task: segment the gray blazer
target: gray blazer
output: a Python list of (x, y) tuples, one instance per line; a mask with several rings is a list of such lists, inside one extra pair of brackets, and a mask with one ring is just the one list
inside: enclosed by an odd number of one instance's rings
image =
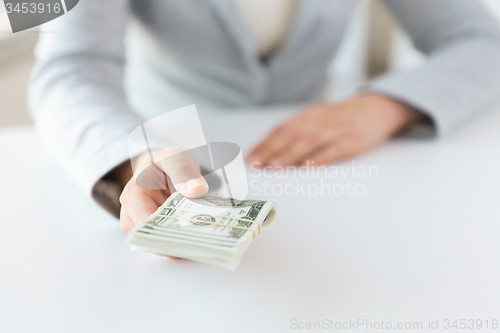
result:
[[(36, 52), (37, 61), (29, 87), (29, 102), (36, 126), (46, 147), (72, 179), (89, 195), (99, 179), (115, 166), (128, 159), (127, 138), (130, 132), (143, 121), (166, 111), (194, 103), (200, 107), (232, 107), (278, 103), (305, 102), (315, 97), (324, 84), (326, 68), (338, 47), (356, 0), (300, 0), (290, 35), (284, 46), (265, 63), (260, 61), (250, 32), (233, 2), (228, 0), (86, 0), (79, 3), (71, 12), (43, 26)], [(412, 38), (416, 47), (429, 56), (426, 64), (412, 71), (389, 73), (369, 83), (364, 89), (392, 96), (418, 108), (430, 116), (439, 135), (446, 133), (498, 100), (500, 93), (500, 35), (497, 23), (476, 0), (384, 0), (387, 5)]]

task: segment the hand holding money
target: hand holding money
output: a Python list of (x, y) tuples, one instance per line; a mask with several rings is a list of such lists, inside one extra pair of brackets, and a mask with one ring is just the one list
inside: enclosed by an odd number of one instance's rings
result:
[[(140, 220), (144, 220), (156, 210), (171, 194), (170, 187), (176, 191), (187, 197), (199, 197), (205, 195), (208, 191), (208, 184), (201, 175), (198, 163), (194, 157), (190, 153), (178, 154), (183, 150), (175, 147), (171, 147), (160, 151), (154, 151), (155, 155), (165, 162), (158, 165), (158, 168), (151, 168), (152, 172), (147, 173), (147, 179), (142, 178), (144, 185), (150, 183), (158, 183), (159, 186), (139, 186), (136, 177), (132, 177), (132, 170), (129, 164), (124, 164), (115, 177), (119, 179), (124, 184), (124, 189), (120, 197), (121, 208), (120, 215), (120, 227), (123, 232), (127, 234)], [(135, 163), (137, 174), (151, 166), (152, 162), (149, 153), (147, 152), (134, 159), (132, 163)], [(172, 186), (161, 186), (168, 182), (169, 179)]]
[(247, 248), (260, 232), (265, 231), (270, 228), (274, 220), (276, 212), (275, 203), (267, 201), (249, 200), (237, 201), (231, 198), (215, 196), (206, 196), (195, 199), (188, 198), (175, 191), (149, 218), (142, 221), (129, 232), (127, 242), (133, 245), (134, 249), (188, 259), (218, 266), (234, 271)]

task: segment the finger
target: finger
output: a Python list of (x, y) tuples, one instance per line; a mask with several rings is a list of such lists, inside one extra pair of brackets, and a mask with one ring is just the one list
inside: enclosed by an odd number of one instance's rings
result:
[(294, 165), (298, 163), (307, 156), (312, 154), (322, 146), (336, 137), (338, 135), (332, 131), (324, 132), (322, 131), (318, 133), (307, 133), (293, 140), (290, 144), (280, 151), (269, 163), (272, 166), (285, 166)]
[(297, 126), (296, 121), (288, 122), (271, 132), (264, 140), (251, 150), (247, 157), (247, 161), (251, 163), (261, 163), (263, 167), (268, 163), (270, 159), (280, 152), (283, 148), (300, 135), (304, 131), (304, 127)]
[(127, 216), (133, 221), (134, 225), (137, 225), (138, 222), (147, 218), (156, 211), (163, 202), (160, 200), (155, 201), (151, 192), (156, 193), (161, 193), (161, 190), (145, 190), (138, 187), (128, 187), (123, 191), (127, 191), (120, 197), (120, 201), (125, 214)]
[(356, 154), (358, 153), (358, 151), (353, 144), (335, 142), (333, 144), (326, 146), (322, 149), (302, 161), (301, 165), (324, 165), (332, 163)]
[(168, 198), (170, 196), (165, 195), (165, 194), (163, 191), (159, 190), (148, 190), (147, 193), (153, 200), (158, 207), (162, 205)]
[[(144, 189), (166, 189), (166, 185), (164, 177), (164, 171), (154, 163), (154, 161), (149, 153), (144, 153), (136, 158), (132, 159), (133, 175), (134, 180), (136, 184), (140, 187)], [(154, 152), (158, 154), (161, 153), (163, 154), (163, 151), (157, 153), (156, 151)]]
[(185, 196), (191, 198), (200, 197), (206, 194), (209, 188), (208, 184), (200, 172), (200, 168), (194, 156), (187, 151), (181, 151), (161, 160), (160, 165), (171, 181), (176, 191)]
[(164, 182), (166, 186), (166, 189), (162, 190), (163, 194), (168, 198), (171, 194), (175, 192), (175, 188), (170, 179), (164, 172)]
[(128, 233), (135, 225), (130, 217), (127, 216), (124, 210), (123, 205), (120, 210), (120, 228), (123, 233), (128, 234)]

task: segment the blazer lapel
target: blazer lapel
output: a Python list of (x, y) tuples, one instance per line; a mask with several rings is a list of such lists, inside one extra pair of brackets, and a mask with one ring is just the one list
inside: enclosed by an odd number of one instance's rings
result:
[(257, 51), (252, 34), (247, 24), (245, 24), (244, 19), (236, 5), (233, 1), (223, 0), (206, 0), (213, 10), (215, 15), (225, 27), (231, 36), (234, 43), (238, 46), (241, 51), (243, 56), (251, 63), (256, 63), (258, 59)]

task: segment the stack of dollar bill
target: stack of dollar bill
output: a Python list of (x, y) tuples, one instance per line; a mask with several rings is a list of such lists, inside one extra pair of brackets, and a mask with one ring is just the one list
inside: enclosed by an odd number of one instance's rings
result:
[(127, 241), (135, 249), (183, 258), (214, 265), (234, 271), (247, 248), (259, 233), (270, 228), (274, 220), (276, 212), (275, 203), (268, 201), (248, 200), (238, 201), (228, 197), (210, 196), (194, 199), (187, 198), (176, 192), (172, 194), (158, 210), (147, 219), (143, 221), (129, 233)]

